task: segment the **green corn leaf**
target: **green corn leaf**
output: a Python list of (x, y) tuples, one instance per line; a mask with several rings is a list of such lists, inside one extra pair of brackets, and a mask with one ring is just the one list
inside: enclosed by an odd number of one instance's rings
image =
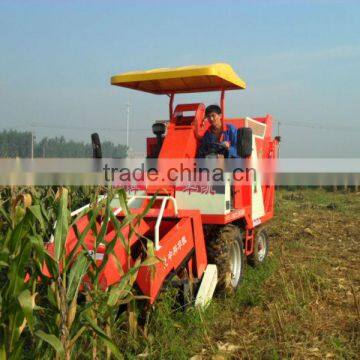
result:
[(98, 214), (98, 211), (95, 211), (93, 215), (92, 217), (91, 215), (89, 222), (84, 229), (80, 235), (79, 232), (76, 226), (76, 224), (74, 230), (78, 241), (70, 253), (67, 258), (67, 262), (66, 269), (69, 267), (76, 255), (79, 248), (81, 247), (85, 250), (87, 251), (88, 250), (84, 242), (86, 236), (95, 223), (96, 222), (96, 218)]
[(9, 287), (7, 288), (7, 292), (8, 296), (16, 299), (24, 287), (25, 267), (28, 263), (31, 255), (31, 247), (30, 242), (26, 242), (23, 246), (19, 255), (18, 255), (11, 261), (8, 274), (9, 283)]
[(35, 319), (34, 318), (33, 312), (35, 305), (35, 301), (36, 293), (32, 295), (29, 290), (23, 290), (18, 297), (18, 300), (25, 316), (29, 327), (32, 332), (33, 332)]
[(119, 299), (120, 295), (122, 292), (132, 288), (132, 283), (134, 279), (136, 279), (137, 274), (139, 270), (142, 265), (141, 264), (140, 259), (138, 259), (134, 265), (125, 273), (117, 284), (113, 286), (110, 292), (110, 296), (111, 298), (109, 301), (109, 305), (111, 306), (110, 304), (116, 303), (117, 299)]
[(111, 210), (110, 203), (111, 200), (110, 197), (107, 197), (106, 202), (105, 209), (105, 213), (102, 220), (102, 223), (100, 231), (96, 239), (96, 248), (100, 243), (104, 243), (104, 238), (106, 234), (110, 217)]
[(119, 300), (123, 300), (127, 296), (132, 296), (131, 290), (132, 288), (132, 284), (136, 279), (138, 271), (142, 266), (152, 266), (160, 261), (157, 257), (148, 257), (145, 261), (141, 263), (139, 258), (134, 265), (121, 279), (119, 283), (115, 285), (111, 288), (107, 302), (108, 306), (114, 306)]
[(117, 193), (121, 209), (122, 209), (125, 215), (125, 216), (129, 214), (129, 208), (127, 202), (127, 197), (126, 193), (124, 189), (119, 189)]
[(0, 360), (6, 360), (6, 355), (5, 344), (1, 344), (0, 347)]
[(84, 326), (82, 326), (71, 339), (71, 341), (70, 348), (73, 344), (77, 343), (76, 342), (80, 337), (83, 333), (85, 330), (86, 332), (86, 327)]
[(34, 205), (29, 207), (29, 210), (32, 214), (38, 221), (42, 230), (45, 230), (45, 226), (44, 219), (42, 214), (41, 209), (39, 205)]
[(11, 225), (11, 220), (8, 214), (3, 207), (0, 206), (0, 215), (2, 215), (9, 225), (10, 223)]
[(150, 240), (147, 240), (147, 255), (150, 257), (154, 257), (155, 255), (154, 243)]
[(33, 257), (35, 262), (39, 269), (41, 269), (42, 268), (45, 256), (45, 250), (43, 240), (41, 236), (40, 235), (37, 235), (33, 236), (29, 236), (29, 238), (33, 251)]
[(58, 211), (54, 237), (55, 249), (55, 260), (59, 262), (62, 259), (65, 248), (65, 244), (68, 231), (68, 216), (69, 214), (67, 206), (68, 206), (68, 190), (65, 188), (63, 188), (61, 194), (59, 206)]
[(91, 213), (92, 210), (91, 207), (89, 207), (85, 209), (78, 214), (77, 214), (75, 218), (71, 221), (70, 226), (71, 227), (77, 223), (82, 217), (90, 213)]
[(150, 256), (152, 257), (148, 257), (139, 265), (142, 266), (152, 266), (160, 262), (161, 260), (158, 258), (154, 256)]
[(113, 213), (111, 211), (110, 216), (113, 224), (117, 235), (120, 239), (122, 243), (122, 244), (128, 253), (129, 254), (130, 253), (129, 244), (129, 238), (125, 239), (124, 235), (122, 233), (122, 229), (127, 226), (131, 226), (130, 225), (136, 217), (137, 216), (133, 214), (129, 214), (122, 220), (121, 224), (119, 221)]
[(27, 213), (20, 223), (17, 224), (11, 234), (8, 245), (10, 253), (16, 253), (20, 249), (23, 242), (24, 237), (26, 237), (29, 232), (30, 228), (29, 217), (29, 213)]
[[(8, 347), (9, 349), (13, 349), (21, 346), (21, 342), (19, 342), (19, 340), (21, 333), (20, 334), (21, 327), (24, 321), (24, 316), (22, 310), (18, 307), (20, 306), (16, 306), (16, 308), (12, 308), (11, 312), (9, 315), (9, 325), (10, 323), (8, 334)], [(16, 303), (16, 301), (13, 302)]]
[(87, 271), (89, 265), (89, 261), (88, 256), (87, 258), (83, 252), (78, 255), (76, 260), (74, 264), (72, 266), (70, 272), (68, 281), (67, 300), (71, 300), (75, 297), (77, 297), (77, 294), (83, 278)]
[(130, 273), (130, 283), (131, 287), (135, 282), (138, 274), (138, 272), (141, 266), (141, 259), (139, 256), (135, 261), (135, 263), (133, 267), (134, 271), (129, 271)]
[(115, 306), (119, 300), (121, 300), (125, 298), (129, 295), (131, 294), (131, 286), (130, 286), (126, 284), (125, 286), (115, 286), (111, 288), (107, 302), (107, 305), (110, 306)]
[(47, 286), (47, 299), (51, 305), (55, 308), (57, 308), (57, 304), (55, 294), (51, 287), (52, 286)]
[(138, 215), (138, 224), (143, 219), (152, 207), (156, 199), (156, 197), (157, 193), (155, 194), (154, 194), (145, 208), (142, 212), (142, 213)]
[(50, 277), (57, 278), (59, 274), (58, 272), (59, 270), (56, 263), (55, 259), (46, 251), (45, 250), (44, 255), (45, 262), (50, 274)]
[(26, 209), (23, 207), (19, 205), (18, 205), (14, 208), (13, 221), (14, 225), (15, 225), (21, 222), (21, 221), (24, 217), (26, 213)]
[[(116, 235), (110, 242), (106, 243), (106, 245), (103, 259), (100, 265), (97, 269), (96, 282), (101, 272), (105, 267), (109, 259), (109, 255), (112, 254), (113, 254), (114, 251), (113, 251), (117, 241)], [(116, 259), (116, 256), (115, 257)]]
[(47, 210), (46, 205), (43, 201), (40, 205), (41, 211), (42, 216), (45, 218), (46, 222), (49, 222), (50, 220), (50, 212)]
[(108, 336), (90, 317), (87, 313), (84, 315), (85, 319), (90, 326), (99, 337), (107, 348), (109, 348), (117, 360), (118, 359), (124, 359), (124, 358), (120, 351), (114, 342)]
[(21, 341), (17, 341), (12, 352), (11, 353), (10, 357), (7, 359), (12, 360), (20, 360), (24, 359), (24, 348), (23, 350), (24, 345), (24, 341), (22, 339)]
[(2, 248), (0, 251), (0, 270), (3, 267), (8, 267), (9, 265), (9, 250), (6, 248)]
[(64, 350), (63, 346), (61, 342), (56, 336), (52, 334), (48, 334), (42, 331), (43, 330), (39, 330), (35, 332), (35, 335), (52, 346), (56, 352), (63, 356), (64, 356)]

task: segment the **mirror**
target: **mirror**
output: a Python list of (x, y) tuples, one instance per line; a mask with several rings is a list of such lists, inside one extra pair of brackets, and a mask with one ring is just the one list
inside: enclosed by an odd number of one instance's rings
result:
[(94, 133), (92, 134), (91, 135), (92, 146), (93, 152), (93, 158), (102, 158), (102, 152), (100, 139), (98, 133)]
[(164, 123), (157, 122), (152, 125), (152, 130), (154, 134), (157, 138), (161, 138), (164, 135), (166, 131), (166, 127)]

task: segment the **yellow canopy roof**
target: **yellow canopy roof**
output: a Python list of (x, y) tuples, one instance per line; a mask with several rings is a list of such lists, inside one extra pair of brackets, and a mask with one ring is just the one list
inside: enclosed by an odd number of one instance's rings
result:
[(129, 72), (116, 75), (111, 78), (111, 84), (136, 90), (157, 94), (185, 93), (213, 91), (246, 89), (246, 84), (243, 80), (239, 78), (230, 65), (222, 63), (216, 64), (191, 66), (172, 68), (162, 68), (145, 71), (141, 71)]

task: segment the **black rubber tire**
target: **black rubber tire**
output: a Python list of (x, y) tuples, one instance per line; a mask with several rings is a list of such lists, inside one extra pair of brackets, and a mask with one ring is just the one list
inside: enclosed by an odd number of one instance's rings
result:
[[(269, 250), (269, 237), (265, 229), (259, 229), (259, 230), (255, 232), (254, 246), (254, 250), (253, 254), (252, 254), (247, 257), (247, 261), (250, 266), (256, 267), (262, 265), (266, 260)], [(259, 257), (260, 246), (259, 242), (261, 239), (263, 244), (265, 241), (265, 254), (262, 255), (264, 256)]]
[[(224, 226), (214, 226), (209, 228), (210, 230), (206, 231), (206, 243), (208, 259), (208, 263), (217, 265), (218, 277), (217, 291), (221, 293), (230, 295), (235, 293), (236, 290), (240, 284), (243, 277), (244, 269), (244, 257), (243, 248), (242, 233), (238, 227), (232, 224), (229, 224)], [(232, 258), (233, 252), (236, 252), (240, 269), (237, 282), (234, 278), (234, 275), (232, 271)]]

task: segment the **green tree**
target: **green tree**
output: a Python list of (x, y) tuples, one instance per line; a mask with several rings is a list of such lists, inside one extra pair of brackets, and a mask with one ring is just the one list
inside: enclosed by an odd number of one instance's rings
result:
[[(34, 157), (41, 157), (52, 158), (56, 157), (63, 158), (87, 158), (92, 156), (92, 147), (90, 143), (85, 143), (80, 141), (66, 140), (63, 136), (50, 138), (46, 137), (39, 142), (34, 144)], [(10, 158), (15, 157), (27, 158), (31, 157), (31, 132), (21, 132), (14, 130), (7, 130), (0, 132), (0, 157)], [(119, 144), (117, 145), (110, 141), (105, 141), (102, 145), (103, 156), (111, 158), (124, 158), (127, 154), (127, 146)]]
[(0, 157), (17, 157), (26, 158), (31, 156), (31, 132), (21, 132), (14, 130), (5, 130), (0, 133)]

